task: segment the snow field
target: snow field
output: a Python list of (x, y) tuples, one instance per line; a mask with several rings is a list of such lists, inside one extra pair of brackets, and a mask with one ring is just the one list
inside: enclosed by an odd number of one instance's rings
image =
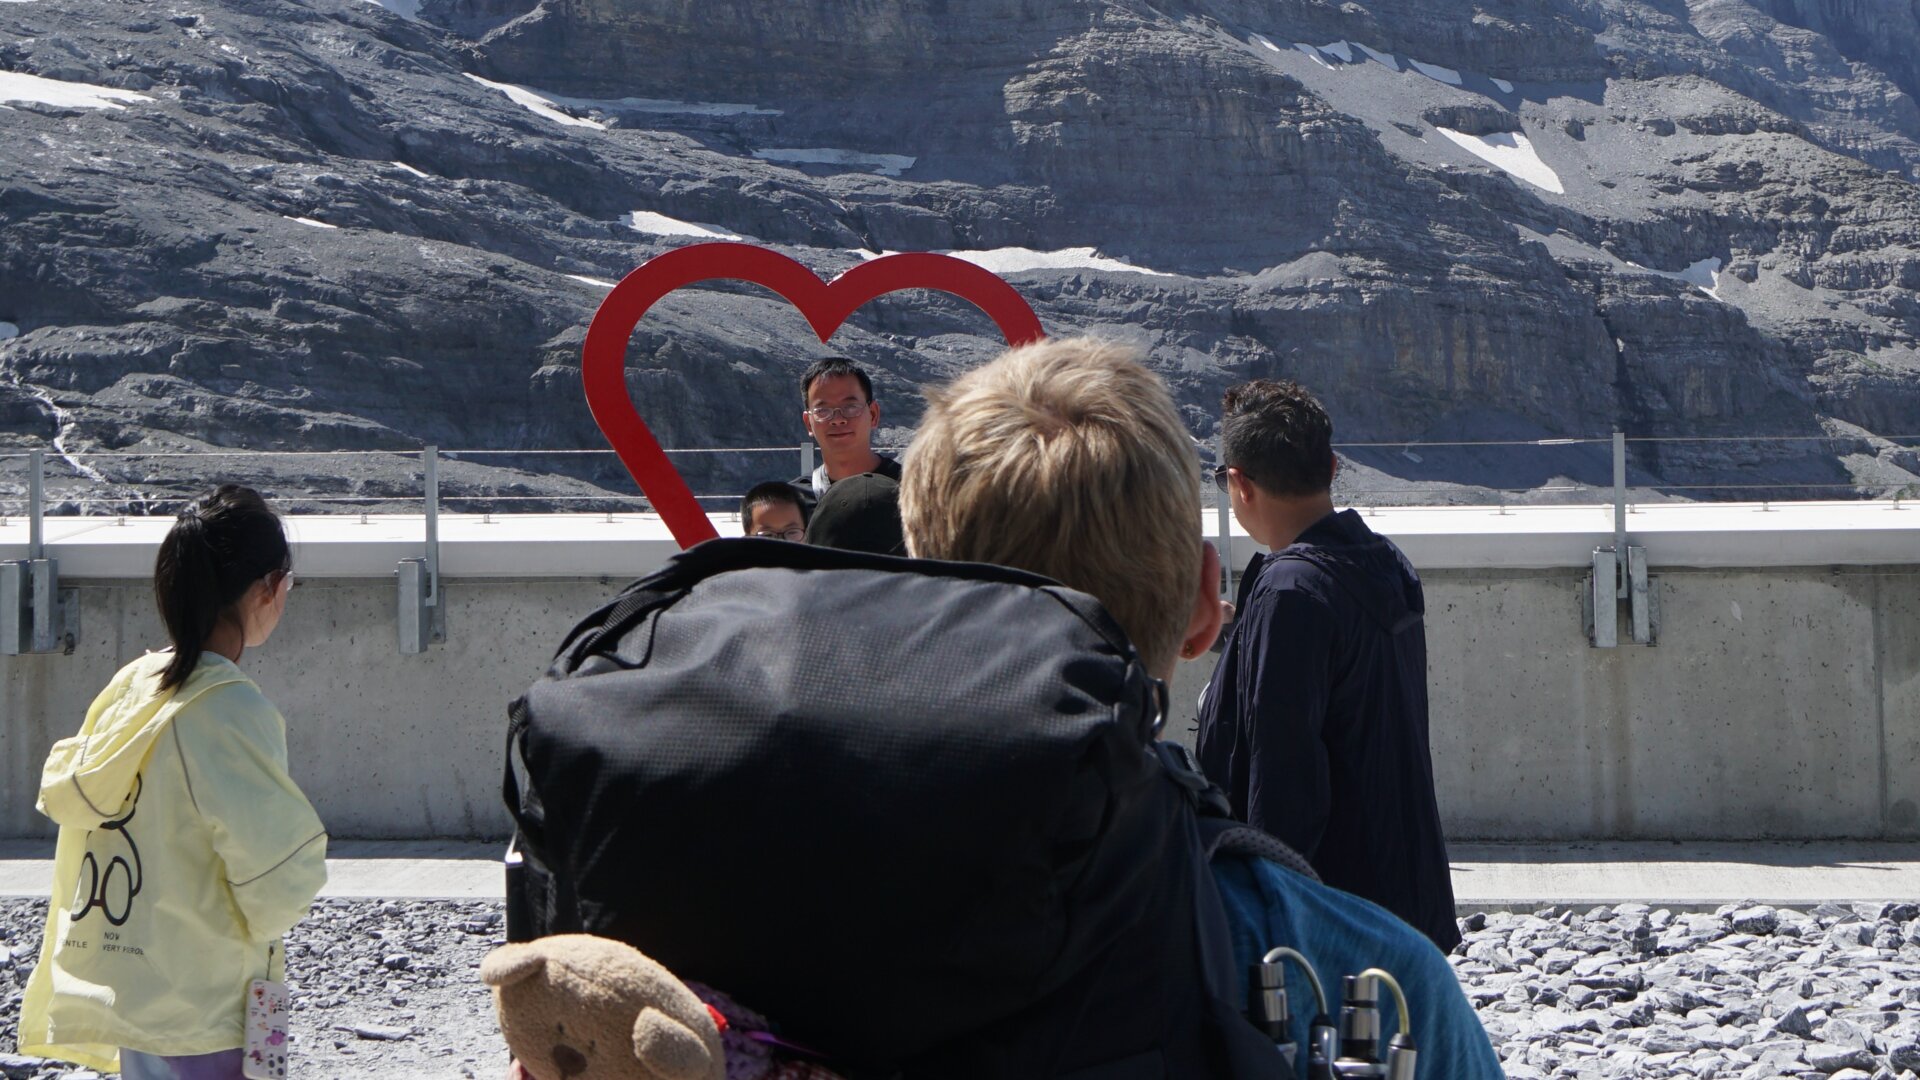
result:
[(1416, 71), (1434, 80), (1454, 86), (1461, 86), (1463, 81), (1461, 75), (1457, 70), (1436, 65), (1431, 65), (1409, 58), (1408, 63)]
[[(1369, 59), (1395, 72), (1403, 71), (1400, 61), (1393, 55), (1357, 42), (1340, 40), (1318, 46), (1305, 42), (1292, 42), (1293, 49), (1307, 56), (1328, 70), (1336, 70), (1340, 66), (1363, 62)], [(1405, 69), (1450, 86), (1463, 87), (1467, 79), (1459, 70), (1410, 58)], [(1252, 33), (1248, 42), (1276, 53), (1286, 51), (1264, 35)], [(1513, 83), (1504, 79), (1488, 77), (1487, 81), (1504, 94), (1512, 94), (1516, 88)], [(1356, 57), (1355, 50), (1364, 55)]]
[(1319, 49), (1309, 43), (1295, 42), (1294, 48), (1329, 70), (1334, 70), (1334, 65), (1330, 64), (1320, 53)]
[(866, 153), (836, 148), (770, 148), (753, 150), (752, 154), (755, 158), (781, 164), (841, 165), (874, 170), (879, 175), (894, 177), (913, 167), (918, 158), (912, 156)]
[(89, 84), (49, 79), (25, 73), (0, 71), (0, 101), (44, 104), (60, 107), (96, 109), (123, 109), (123, 102), (152, 102), (152, 98), (142, 94)]
[(520, 105), (565, 126), (607, 130), (605, 123), (569, 114), (562, 107), (583, 111), (594, 109), (610, 112), (664, 113), (715, 116), (758, 115), (763, 116), (780, 115), (781, 110), (761, 108), (748, 103), (690, 102), (643, 98), (593, 99), (572, 97), (515, 84), (497, 83), (469, 73), (465, 76), (480, 84), (501, 92)]
[(1449, 128), (1435, 127), (1437, 132), (1465, 150), (1518, 179), (1555, 194), (1564, 194), (1564, 187), (1556, 172), (1541, 159), (1524, 133), (1506, 132), (1484, 135), (1469, 135)]
[(1358, 48), (1374, 61), (1383, 65), (1392, 71), (1398, 72), (1400, 68), (1396, 59), (1392, 54), (1379, 52), (1365, 45), (1358, 45)]
[(363, 0), (363, 2), (382, 7), (404, 18), (415, 20), (419, 20), (419, 12), (420, 0)]
[(465, 77), (475, 82), (504, 94), (511, 100), (527, 109), (564, 126), (581, 127), (606, 131), (606, 125), (597, 121), (572, 116), (557, 107), (556, 99), (523, 86), (494, 82), (469, 73)]
[[(951, 250), (940, 253), (968, 262), (999, 275), (1049, 269), (1082, 269), (1108, 272), (1142, 274), (1150, 276), (1171, 277), (1175, 275), (1133, 265), (1120, 260), (1099, 256), (1094, 247), (1077, 247), (1044, 252), (1019, 246), (979, 250)], [(858, 250), (853, 253), (868, 261), (893, 253)]]
[(680, 236), (719, 241), (745, 241), (747, 237), (712, 226), (683, 221), (650, 211), (634, 211), (629, 216), (627, 224), (636, 231), (657, 236)]
[(1722, 299), (1719, 294), (1720, 270), (1723, 261), (1717, 257), (1711, 257), (1693, 263), (1673, 276), (1700, 289), (1717, 300)]

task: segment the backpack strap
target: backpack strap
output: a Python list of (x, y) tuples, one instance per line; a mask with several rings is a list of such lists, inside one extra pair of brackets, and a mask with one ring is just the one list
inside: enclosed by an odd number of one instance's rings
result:
[(1169, 778), (1183, 790), (1197, 817), (1203, 820), (1231, 820), (1232, 814), (1231, 804), (1224, 792), (1204, 775), (1190, 749), (1181, 743), (1161, 739), (1155, 741), (1152, 746)]
[(536, 791), (530, 786), (523, 791), (518, 775), (527, 770), (520, 743), (530, 721), (525, 695), (509, 705), (509, 720), (502, 785), (502, 798), (520, 833), (530, 842), (537, 845), (543, 840), (544, 811)]
[(1319, 876), (1306, 860), (1285, 843), (1254, 827), (1225, 819), (1204, 818), (1199, 821), (1202, 841), (1209, 861), (1218, 854), (1237, 855), (1264, 859), (1281, 865), (1316, 882), (1320, 881)]
[(667, 589), (659, 587), (650, 580), (631, 585), (610, 605), (604, 608), (572, 634), (556, 656), (556, 669), (571, 675), (604, 643), (617, 643), (645, 617), (675, 603), (686, 595), (690, 588)]

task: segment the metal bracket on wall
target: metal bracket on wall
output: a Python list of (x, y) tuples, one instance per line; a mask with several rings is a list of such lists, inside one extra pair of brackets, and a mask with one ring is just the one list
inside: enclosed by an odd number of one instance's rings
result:
[(0, 655), (60, 652), (70, 656), (75, 650), (79, 625), (79, 590), (74, 588), (59, 588), (56, 560), (42, 558), (0, 562)]
[(1626, 602), (1631, 645), (1655, 646), (1659, 627), (1658, 593), (1650, 579), (1645, 551), (1639, 546), (1628, 546), (1626, 564), (1623, 568), (1612, 549), (1598, 548), (1592, 552), (1592, 568), (1582, 595), (1584, 628), (1592, 647), (1612, 648), (1619, 646), (1620, 612), (1622, 600)]
[(446, 640), (445, 606), (439, 559), (437, 447), (429, 446), (422, 451), (425, 497), (425, 556), (400, 560), (396, 572), (398, 590), (397, 627), (400, 653), (410, 655), (424, 653), (431, 644), (444, 644)]
[(59, 588), (57, 560), (46, 557), (44, 534), (44, 450), (36, 449), (29, 452), (29, 538), (28, 559), (0, 562), (0, 654), (13, 655), (59, 651), (70, 656), (74, 651), (79, 627), (78, 589)]

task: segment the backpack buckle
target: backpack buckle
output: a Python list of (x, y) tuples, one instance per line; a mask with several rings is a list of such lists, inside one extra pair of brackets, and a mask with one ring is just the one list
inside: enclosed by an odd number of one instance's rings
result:
[(1150, 676), (1148, 680), (1153, 711), (1150, 732), (1151, 737), (1157, 740), (1161, 735), (1170, 714), (1170, 692), (1166, 681)]
[(1181, 787), (1196, 811), (1206, 816), (1229, 818), (1233, 815), (1231, 804), (1224, 792), (1205, 776), (1191, 750), (1183, 744), (1161, 740), (1154, 744), (1168, 776)]

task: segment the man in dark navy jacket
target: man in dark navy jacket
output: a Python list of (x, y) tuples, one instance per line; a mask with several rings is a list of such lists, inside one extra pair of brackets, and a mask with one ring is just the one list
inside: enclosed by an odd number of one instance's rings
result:
[(1221, 481), (1229, 487), (1235, 517), (1255, 540), (1273, 552), (1249, 563), (1238, 597), (1238, 617), (1201, 705), (1197, 752), (1206, 774), (1227, 791), (1237, 815), (1301, 851), (1328, 884), (1374, 901), (1422, 931), (1444, 952), (1460, 941), (1430, 762), (1423, 592), (1418, 578), (1403, 554), (1351, 510), (1335, 513), (1330, 490), (1335, 468), (1329, 417), (1312, 395), (1294, 383), (1259, 380), (1231, 388), (1225, 396)]

